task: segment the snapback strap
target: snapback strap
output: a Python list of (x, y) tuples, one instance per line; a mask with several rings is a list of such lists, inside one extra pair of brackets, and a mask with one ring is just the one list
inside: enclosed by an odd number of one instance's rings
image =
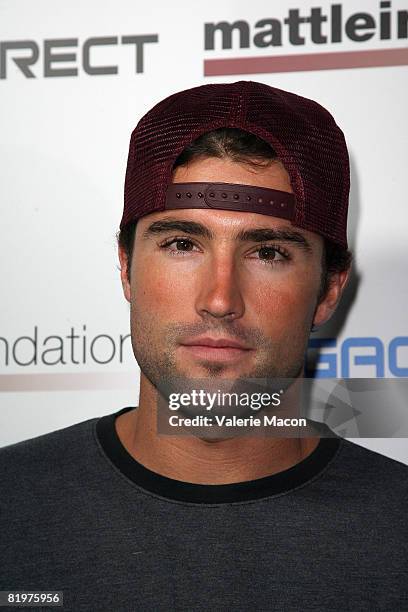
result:
[(191, 182), (187, 183), (173, 183), (169, 185), (166, 196), (165, 209), (207, 208), (257, 213), (289, 219), (293, 219), (295, 214), (295, 194), (289, 192), (249, 185), (214, 182)]

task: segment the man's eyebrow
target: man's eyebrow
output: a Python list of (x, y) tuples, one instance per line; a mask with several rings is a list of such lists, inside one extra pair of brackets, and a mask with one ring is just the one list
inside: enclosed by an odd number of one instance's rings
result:
[[(304, 235), (299, 232), (289, 229), (284, 229), (262, 228), (256, 227), (239, 231), (234, 238), (242, 242), (261, 242), (276, 241), (296, 244), (305, 251), (311, 253), (312, 249), (311, 245)], [(174, 219), (164, 219), (153, 222), (143, 233), (143, 238), (148, 238), (153, 234), (159, 234), (171, 231), (178, 231), (187, 234), (212, 239), (215, 237), (212, 231), (208, 228), (200, 223), (188, 220)]]
[(174, 230), (191, 235), (204, 237), (210, 239), (214, 238), (214, 234), (206, 227), (200, 223), (192, 221), (169, 219), (164, 219), (153, 222), (143, 233), (143, 238), (147, 238), (152, 234), (158, 234)]
[(307, 252), (311, 253), (313, 249), (309, 242), (303, 234), (294, 230), (288, 229), (258, 228), (250, 228), (239, 232), (236, 237), (239, 240), (244, 241), (257, 242), (280, 241), (278, 242), (294, 243)]

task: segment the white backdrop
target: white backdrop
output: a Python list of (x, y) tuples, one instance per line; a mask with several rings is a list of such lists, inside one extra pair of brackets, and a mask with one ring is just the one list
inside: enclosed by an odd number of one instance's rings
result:
[[(327, 19), (322, 22), (321, 34), (327, 34), (327, 42), (319, 42), (307, 22), (298, 29), (305, 42), (296, 45), (285, 21), (290, 8), (307, 17), (317, 2), (220, 0), (204, 2), (153, 0), (145, 3), (104, 1), (0, 0), (1, 77), (0, 84), (1, 183), (0, 265), (2, 284), (0, 331), (0, 446), (131, 405), (137, 405), (139, 373), (132, 352), (129, 335), (129, 307), (121, 292), (115, 236), (121, 218), (124, 175), (130, 134), (140, 117), (156, 102), (176, 91), (209, 82), (228, 82), (244, 79), (257, 80), (314, 99), (330, 110), (346, 135), (351, 161), (350, 240), (357, 266), (341, 312), (319, 333), (322, 338), (336, 337), (336, 346), (326, 350), (337, 356), (336, 376), (362, 377), (408, 375), (408, 350), (406, 261), (408, 256), (406, 179), (408, 164), (408, 95), (407, 2), (393, 0), (391, 8), (380, 10), (380, 2), (337, 3), (342, 13), (341, 40), (334, 43), (332, 3), (322, 0), (318, 5)], [(216, 59), (270, 58), (293, 55), (292, 67), (278, 73), (256, 61), (249, 72), (206, 76), (203, 62)], [(238, 29), (233, 32), (230, 48), (222, 48), (221, 31), (216, 32), (213, 49), (205, 47), (205, 24), (240, 21), (249, 33), (248, 45), (241, 48)], [(408, 439), (361, 439), (355, 441), (408, 463)], [(299, 56), (321, 54), (336, 54), (334, 69), (299, 70)], [(89, 74), (86, 64), (86, 40), (100, 37), (108, 39), (91, 47), (88, 60), (92, 67), (117, 66), (116, 74)], [(268, 28), (259, 21), (275, 19), (273, 37), (264, 36), (264, 48), (254, 45), (254, 34)], [(357, 345), (340, 364), (341, 346), (352, 337)], [(376, 355), (376, 365), (359, 365), (354, 358), (359, 355)], [(400, 346), (390, 365), (389, 348), (396, 337)], [(343, 68), (349, 60), (375, 66)], [(365, 33), (368, 40), (351, 40)], [(54, 76), (57, 70), (72, 74)], [(210, 62), (205, 70), (215, 70)], [(390, 34), (386, 32), (389, 14)]]

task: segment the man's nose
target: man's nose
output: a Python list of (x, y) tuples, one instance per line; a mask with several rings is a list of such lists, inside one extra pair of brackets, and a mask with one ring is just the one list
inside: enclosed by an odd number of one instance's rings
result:
[(196, 300), (196, 310), (200, 316), (206, 318), (210, 317), (232, 320), (242, 317), (245, 310), (245, 306), (242, 292), (240, 274), (237, 264), (232, 253), (223, 253), (213, 254), (198, 273), (198, 292)]

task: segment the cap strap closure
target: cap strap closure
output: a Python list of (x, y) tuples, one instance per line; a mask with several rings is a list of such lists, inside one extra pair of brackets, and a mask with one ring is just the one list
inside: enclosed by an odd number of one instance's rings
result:
[(166, 197), (165, 209), (207, 208), (257, 213), (289, 219), (293, 219), (295, 214), (295, 193), (250, 185), (214, 182), (190, 182), (188, 183), (173, 183), (168, 186)]

